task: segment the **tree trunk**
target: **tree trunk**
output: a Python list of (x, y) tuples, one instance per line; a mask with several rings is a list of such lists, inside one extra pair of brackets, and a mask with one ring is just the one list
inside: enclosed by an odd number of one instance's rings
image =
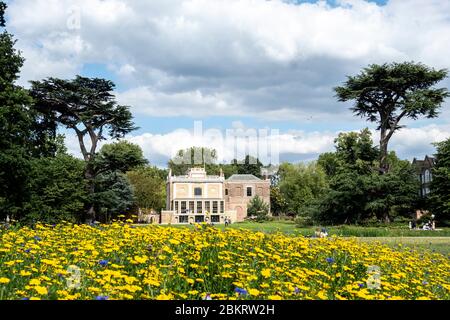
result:
[(382, 128), (381, 130), (380, 145), (380, 173), (383, 174), (387, 173), (389, 168), (387, 156), (388, 154), (388, 140), (386, 134), (386, 130)]
[(96, 214), (93, 201), (92, 199), (95, 193), (95, 191), (94, 178), (95, 178), (93, 170), (89, 164), (87, 164), (85, 173), (85, 177), (87, 182), (87, 190), (90, 200), (87, 204), (86, 209), (86, 215), (84, 219), (84, 222), (94, 222), (96, 217)]
[(391, 223), (390, 222), (390, 220), (389, 213), (385, 212), (387, 213), (384, 213), (384, 217), (382, 218), (384, 218), (384, 222), (387, 224)]

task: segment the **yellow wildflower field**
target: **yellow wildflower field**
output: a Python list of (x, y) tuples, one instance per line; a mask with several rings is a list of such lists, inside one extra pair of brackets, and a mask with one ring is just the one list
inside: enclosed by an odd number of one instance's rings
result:
[(34, 229), (26, 227), (0, 230), (0, 299), (203, 299), (207, 296), (214, 299), (450, 299), (450, 260), (442, 254), (402, 250), (396, 251), (384, 245), (367, 243), (336, 237), (325, 239), (314, 239), (277, 234), (268, 234), (239, 229), (228, 229), (224, 231), (204, 225), (194, 229), (153, 226), (139, 227), (123, 223), (96, 226), (63, 224), (54, 226), (38, 224)]

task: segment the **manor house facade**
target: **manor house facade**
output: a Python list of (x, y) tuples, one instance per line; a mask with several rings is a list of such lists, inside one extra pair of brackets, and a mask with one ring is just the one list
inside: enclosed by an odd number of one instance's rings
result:
[(222, 170), (219, 175), (207, 175), (204, 168), (191, 168), (186, 175), (180, 176), (173, 176), (171, 170), (168, 174), (166, 188), (167, 193), (166, 204), (166, 210), (161, 211), (161, 218), (160, 222), (163, 224), (183, 224), (207, 222), (218, 223), (224, 223), (226, 217), (232, 222), (243, 221), (247, 215), (247, 207), (250, 200), (257, 195), (270, 206), (270, 182), (266, 177), (264, 180), (249, 174), (235, 174), (225, 180)]

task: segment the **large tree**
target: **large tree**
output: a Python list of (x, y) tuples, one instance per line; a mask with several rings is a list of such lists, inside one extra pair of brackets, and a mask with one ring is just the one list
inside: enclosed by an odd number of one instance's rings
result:
[[(17, 218), (20, 213), (23, 202), (27, 199), (28, 193), (28, 173), (30, 169), (31, 150), (30, 137), (32, 133), (33, 119), (30, 111), (31, 99), (25, 90), (15, 84), (24, 61), (19, 52), (14, 48), (15, 42), (12, 35), (5, 31), (0, 34), (0, 216), (4, 217), (10, 215)], [(5, 23), (3, 16), (6, 5), (0, 1), (0, 27), (4, 27)]]
[(378, 148), (374, 147), (370, 132), (366, 129), (358, 133), (342, 133), (335, 141), (336, 152), (323, 154), (319, 158), (318, 164), (328, 173), (329, 190), (312, 206), (310, 213), (318, 221), (328, 223), (353, 223), (362, 222), (371, 218), (381, 221), (389, 222), (394, 216), (409, 216), (418, 196), (417, 190), (418, 184), (412, 165), (408, 161), (398, 159), (394, 152), (390, 152), (387, 157), (390, 171), (383, 175), (378, 174), (375, 168), (379, 167), (378, 162)]
[[(113, 139), (118, 139), (135, 129), (129, 107), (117, 104), (113, 91), (115, 87), (114, 83), (108, 80), (96, 78), (89, 78), (78, 76), (74, 79), (70, 80), (51, 78), (40, 81), (32, 81), (31, 95), (35, 100), (37, 110), (52, 117), (57, 123), (73, 130), (77, 135), (82, 155), (86, 163), (85, 172), (89, 194), (93, 196), (95, 192), (95, 180), (96, 176), (95, 165), (96, 153), (99, 141), (105, 140), (108, 136)], [(94, 204), (91, 200), (86, 209), (87, 219), (95, 220)]]
[(447, 75), (447, 69), (436, 70), (420, 63), (406, 62), (377, 65), (373, 64), (364, 69), (359, 75), (349, 76), (344, 85), (335, 88), (336, 95), (340, 102), (354, 101), (352, 109), (355, 114), (365, 118), (369, 121), (377, 123), (377, 128), (380, 132), (380, 173), (386, 173), (389, 169), (387, 158), (389, 141), (394, 133), (401, 128), (400, 121), (404, 118), (416, 119), (422, 116), (429, 118), (436, 117), (439, 109), (449, 93), (446, 88), (435, 88), (434, 85), (444, 79)]

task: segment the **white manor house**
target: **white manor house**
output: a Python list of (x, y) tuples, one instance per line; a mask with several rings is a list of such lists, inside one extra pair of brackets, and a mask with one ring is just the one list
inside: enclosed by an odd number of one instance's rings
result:
[(243, 221), (247, 214), (247, 205), (252, 198), (257, 195), (263, 199), (270, 206), (270, 182), (266, 177), (264, 180), (250, 174), (235, 174), (226, 179), (221, 170), (220, 175), (207, 175), (205, 169), (196, 167), (189, 170), (186, 175), (180, 176), (173, 176), (171, 170), (169, 173), (166, 186), (167, 190), (166, 209), (161, 212), (160, 219), (160, 223), (165, 224), (184, 224), (205, 222), (220, 223), (224, 223), (226, 217), (232, 222)]

